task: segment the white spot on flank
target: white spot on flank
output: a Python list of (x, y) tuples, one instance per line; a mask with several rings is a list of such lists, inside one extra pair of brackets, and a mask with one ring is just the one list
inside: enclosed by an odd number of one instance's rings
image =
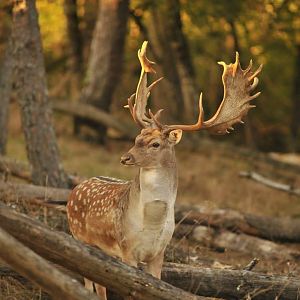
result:
[(75, 209), (76, 212), (78, 210), (78, 208), (75, 204), (74, 210)]

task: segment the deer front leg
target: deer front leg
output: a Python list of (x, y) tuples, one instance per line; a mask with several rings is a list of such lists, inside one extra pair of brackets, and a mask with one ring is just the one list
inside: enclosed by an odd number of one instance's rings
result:
[(146, 272), (149, 273), (155, 277), (159, 279), (161, 279), (161, 274), (164, 257), (164, 251), (162, 251), (152, 260), (147, 263), (144, 269), (145, 269)]
[(95, 283), (95, 288), (98, 296), (100, 300), (107, 300), (106, 292), (106, 288), (105, 287)]

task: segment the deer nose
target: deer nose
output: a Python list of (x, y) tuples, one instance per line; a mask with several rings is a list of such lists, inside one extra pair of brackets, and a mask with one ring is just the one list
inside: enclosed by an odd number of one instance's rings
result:
[(134, 164), (134, 158), (132, 154), (128, 153), (124, 155), (123, 155), (120, 160), (121, 163), (125, 165), (132, 164)]

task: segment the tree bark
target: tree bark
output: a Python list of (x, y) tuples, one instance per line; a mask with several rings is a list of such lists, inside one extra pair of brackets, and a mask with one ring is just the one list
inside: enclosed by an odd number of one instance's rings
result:
[(83, 49), (82, 38), (81, 33), (79, 27), (79, 20), (77, 12), (77, 0), (64, 0), (64, 9), (67, 20), (67, 29), (69, 40), (71, 52), (71, 69), (80, 76), (83, 70)]
[[(108, 112), (111, 104), (113, 95), (120, 80), (121, 76), (127, 21), (129, 14), (129, 0), (101, 0), (99, 4), (97, 22), (94, 30), (90, 54), (87, 71), (86, 85), (82, 91), (81, 100), (105, 111)], [(97, 123), (89, 122), (89, 124), (97, 130), (99, 134), (100, 142), (104, 142), (105, 137), (106, 127)]]
[(51, 295), (57, 299), (76, 300), (83, 300), (88, 299), (95, 300), (99, 300), (97, 296), (86, 289), (77, 281), (66, 275), (57, 269), (43, 258), (38, 255), (18, 241), (4, 230), (0, 228), (0, 257), (21, 274), (30, 279), (37, 284)]
[(6, 154), (6, 149), (8, 130), (9, 108), (10, 99), (12, 87), (13, 79), (12, 77), (13, 73), (13, 64), (12, 53), (13, 49), (12, 44), (12, 36), (10, 36), (6, 47), (2, 65), (0, 76), (0, 104), (1, 102), (0, 111), (0, 154), (2, 155)]
[[(114, 258), (107, 256), (101, 251), (73, 239), (66, 234), (52, 231), (43, 224), (11, 210), (4, 205), (0, 204), (0, 226), (27, 246), (50, 261), (61, 265), (109, 288), (125, 296), (129, 294), (139, 299), (202, 299), (185, 292), (142, 272), (135, 268), (130, 267)], [(163, 271), (163, 280), (174, 284), (186, 290), (191, 291), (199, 295), (229, 299), (242, 299), (251, 294), (253, 299), (275, 299), (279, 294), (281, 299), (296, 299), (299, 294), (300, 280), (289, 276), (267, 275), (246, 271), (204, 268), (173, 264), (165, 264)]]
[(300, 151), (300, 144), (299, 140), (300, 134), (300, 44), (296, 44), (296, 51), (297, 51), (296, 55), (294, 79), (292, 95), (292, 105), (291, 128), (291, 132), (294, 146), (293, 144), (294, 151)]
[(155, 278), (135, 268), (131, 267), (95, 248), (90, 246), (86, 246), (81, 242), (75, 240), (70, 236), (64, 233), (54, 232), (41, 223), (31, 219), (24, 215), (15, 212), (4, 205), (0, 203), (0, 226), (27, 246), (31, 248), (36, 252), (52, 262), (59, 264), (73, 271), (78, 273), (91, 280), (99, 283), (124, 296), (133, 296), (139, 299), (197, 299), (199, 298), (174, 287)]
[(21, 107), (22, 121), (22, 125), (25, 137), (28, 158), (32, 166), (32, 179), (35, 184), (62, 187), (66, 187), (68, 182), (67, 177), (60, 163), (58, 150), (55, 133), (51, 121), (51, 111), (49, 107), (44, 64), (38, 20), (38, 17), (34, 0), (23, 0), (19, 1), (14, 1), (13, 18), (14, 67), (16, 92), (18, 100)]

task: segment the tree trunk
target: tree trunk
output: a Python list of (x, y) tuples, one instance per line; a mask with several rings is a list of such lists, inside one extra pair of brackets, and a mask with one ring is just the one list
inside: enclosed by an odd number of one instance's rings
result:
[(198, 93), (196, 89), (195, 78), (195, 74), (191, 56), (188, 44), (185, 36), (183, 32), (183, 25), (181, 20), (180, 7), (180, 0), (166, 0), (166, 8), (169, 13), (169, 16), (165, 18), (167, 30), (169, 34), (169, 42), (174, 55), (175, 60), (180, 82), (184, 107), (185, 119), (190, 122), (190, 119), (195, 115), (198, 108), (197, 101), (197, 97)]
[(82, 40), (81, 33), (79, 27), (79, 19), (77, 13), (77, 0), (65, 0), (64, 5), (65, 14), (67, 19), (67, 29), (69, 40), (71, 51), (71, 67), (74, 72), (79, 73), (83, 72), (83, 55)]
[(21, 107), (22, 121), (22, 125), (25, 137), (28, 158), (32, 166), (32, 179), (35, 184), (43, 185), (67, 187), (67, 177), (60, 163), (58, 150), (55, 133), (52, 125), (51, 118), (52, 113), (49, 106), (44, 64), (40, 34), (38, 22), (38, 17), (34, 0), (23, 0), (14, 2), (13, 32), (14, 54), (14, 66), (16, 91), (18, 100)]
[(9, 106), (12, 87), (12, 75), (13, 67), (12, 50), (13, 52), (12, 43), (12, 37), (10, 36), (6, 47), (1, 70), (0, 77), (0, 104), (1, 102), (0, 111), (0, 154), (3, 155), (6, 153), (6, 149), (8, 129), (8, 124)]
[[(87, 72), (86, 84), (81, 95), (81, 100), (89, 103), (96, 107), (108, 112), (111, 104), (113, 95), (119, 83), (121, 76), (123, 56), (128, 15), (129, 15), (129, 0), (104, 0), (99, 1), (98, 16), (92, 40)], [(98, 130), (100, 142), (104, 142), (106, 131), (106, 127), (92, 122), (83, 122)], [(78, 131), (78, 128), (74, 131)]]
[(88, 299), (95, 300), (99, 299), (97, 296), (86, 289), (77, 281), (66, 275), (57, 269), (47, 261), (22, 244), (9, 234), (0, 228), (0, 257), (16, 270), (26, 277), (30, 279), (46, 291), (52, 296), (57, 299), (76, 300), (83, 300)]
[(300, 140), (299, 142), (300, 136), (300, 45), (299, 43), (296, 47), (297, 52), (296, 57), (294, 79), (292, 95), (292, 109), (291, 132), (293, 141), (293, 145), (294, 151), (300, 151)]
[(83, 41), (79, 27), (79, 20), (77, 12), (77, 0), (64, 0), (64, 9), (67, 20), (67, 31), (69, 40), (70, 48), (70, 57), (69, 61), (71, 74), (70, 81), (70, 91), (71, 99), (77, 99), (81, 84), (81, 80), (83, 72)]
[(166, 79), (162, 84), (161, 90), (157, 92), (157, 98), (161, 98), (160, 95), (167, 95), (168, 99), (168, 105), (172, 110), (172, 117), (183, 121), (186, 120), (190, 121), (196, 111), (197, 101), (197, 93), (194, 80), (194, 72), (192, 63), (187, 42), (182, 29), (182, 25), (180, 13), (180, 4), (178, 0), (166, 0), (168, 1), (152, 4), (151, 9), (151, 15), (149, 28), (149, 32), (152, 44), (160, 59), (159, 62), (162, 68), (162, 72)]

